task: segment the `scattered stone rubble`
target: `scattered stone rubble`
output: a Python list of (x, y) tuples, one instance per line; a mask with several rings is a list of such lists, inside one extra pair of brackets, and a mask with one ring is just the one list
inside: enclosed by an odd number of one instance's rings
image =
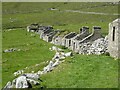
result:
[[(52, 46), (50, 50), (55, 51), (56, 51), (56, 53), (52, 59), (53, 60), (50, 60), (48, 65), (43, 68), (43, 71), (40, 71), (40, 70), (35, 73), (25, 73), (24, 70), (19, 70), (15, 72), (14, 71), (14, 76), (18, 78), (16, 78), (12, 81), (13, 82), (9, 81), (4, 88), (4, 90), (7, 90), (9, 88), (31, 88), (33, 84), (34, 85), (38, 85), (40, 84), (39, 79), (40, 81), (40, 75), (47, 73), (51, 71), (57, 66), (61, 63), (62, 63), (66, 60), (63, 60), (67, 57), (72, 56), (72, 52), (63, 53), (65, 52), (61, 49), (56, 47), (57, 46)], [(34, 65), (37, 66), (39, 66), (39, 64)], [(24, 68), (26, 69), (29, 67)]]
[(98, 39), (91, 43), (92, 42), (83, 43), (80, 45), (79, 54), (85, 54), (89, 55), (90, 54), (94, 54), (98, 55), (107, 53), (108, 51), (108, 41), (107, 36), (106, 38), (102, 38)]
[(98, 55), (107, 53), (108, 51), (108, 40), (103, 39), (105, 38), (102, 38), (95, 40), (88, 50), (87, 49), (88, 54), (94, 54)]
[(20, 51), (20, 49), (14, 48), (9, 48), (11, 49), (7, 49), (2, 52), (6, 53), (9, 52)]

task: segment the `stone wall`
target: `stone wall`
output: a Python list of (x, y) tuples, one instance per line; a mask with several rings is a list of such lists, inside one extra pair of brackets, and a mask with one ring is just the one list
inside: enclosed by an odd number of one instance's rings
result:
[(71, 38), (71, 45), (70, 49), (76, 52), (78, 51), (77, 47), (79, 46), (79, 41), (88, 36), (89, 34), (89, 28), (86, 26), (82, 27), (80, 30), (80, 34), (77, 34), (75, 37)]
[[(93, 30), (92, 33), (89, 35), (88, 31), (89, 29), (88, 28), (82, 28), (85, 29), (85, 30), (82, 30), (86, 32), (81, 32), (81, 34), (76, 36), (75, 38), (73, 38), (71, 43), (72, 43), (72, 47), (71, 47), (71, 50), (75, 51), (75, 52), (79, 52), (80, 49), (80, 45), (81, 43), (87, 43), (89, 41), (89, 42), (95, 41), (97, 39), (103, 37), (101, 36), (101, 32), (100, 31), (101, 31), (101, 27), (98, 26), (93, 26)], [(86, 31), (85, 31), (86, 30)]]
[(52, 40), (52, 43), (56, 45), (62, 45), (62, 41), (63, 37), (61, 36), (54, 36)]
[(110, 56), (114, 57), (118, 59), (119, 58), (120, 60), (120, 19), (117, 19), (113, 21), (114, 22), (109, 23), (109, 28), (108, 41), (108, 50), (110, 54)]
[(71, 45), (71, 39), (77, 35), (75, 32), (72, 32), (66, 35), (65, 36), (63, 40), (64, 46), (69, 48)]

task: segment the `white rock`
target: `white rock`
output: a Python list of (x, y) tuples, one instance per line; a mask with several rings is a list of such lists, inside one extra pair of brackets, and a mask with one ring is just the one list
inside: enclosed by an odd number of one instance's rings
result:
[(27, 80), (30, 84), (37, 85), (39, 84), (39, 82), (32, 79), (27, 79)]
[(27, 80), (25, 76), (21, 76), (17, 78), (16, 81), (16, 88), (28, 88), (28, 85)]
[(13, 86), (11, 82), (9, 81), (4, 88), (4, 89), (7, 88), (13, 88)]
[(66, 58), (67, 57), (72, 55), (72, 52), (67, 52), (69, 53), (65, 53)]
[(25, 73), (26, 77), (30, 79), (33, 79), (38, 80), (39, 79), (39, 75), (35, 73)]
[(56, 52), (56, 53), (52, 59), (53, 60), (58, 59), (60, 57), (60, 53), (58, 52)]
[(24, 70), (19, 70), (16, 72), (14, 72), (14, 76), (16, 76), (20, 75), (24, 73)]
[(61, 61), (62, 60), (66, 58), (63, 56), (60, 57)]
[(60, 64), (60, 61), (58, 60), (51, 66), (54, 67)]
[(42, 74), (42, 71), (38, 71), (37, 74), (40, 75)]

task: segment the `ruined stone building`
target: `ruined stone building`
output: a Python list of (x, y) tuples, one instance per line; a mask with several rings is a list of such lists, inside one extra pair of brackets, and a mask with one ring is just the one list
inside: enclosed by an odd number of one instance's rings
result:
[(80, 29), (80, 35), (79, 33), (76, 37), (72, 38), (71, 43), (72, 44), (71, 49), (72, 50), (75, 52), (79, 53), (80, 48), (80, 44), (83, 43), (92, 42), (96, 40), (97, 39), (102, 37), (101, 34), (101, 27), (97, 26), (93, 26), (93, 30), (91, 34), (89, 32), (89, 28), (87, 27), (82, 27), (82, 29)]
[[(99, 53), (96, 54), (102, 53), (101, 52), (100, 50), (105, 51), (109, 52), (111, 56), (115, 58), (120, 59), (120, 18), (117, 19), (113, 21), (114, 22), (109, 23), (109, 33), (107, 39), (103, 39), (102, 35), (101, 34), (101, 27), (99, 26), (93, 26), (92, 31), (92, 33), (89, 32), (89, 27), (85, 26), (81, 28), (79, 34), (74, 33), (76, 32), (71, 32), (64, 30), (53, 30), (53, 27), (51, 26), (40, 26), (37, 24), (31, 24), (31, 25), (27, 27), (27, 31), (30, 32), (35, 32), (40, 35), (40, 38), (48, 42), (50, 42), (56, 45), (61, 45), (67, 47), (73, 51), (80, 54), (86, 52), (84, 53), (89, 53), (85, 51), (88, 51), (93, 53), (97, 53), (93, 51), (97, 49), (94, 49), (96, 48), (92, 49), (93, 47), (89, 48), (91, 47), (89, 46), (94, 44), (91, 44), (94, 42), (96, 44), (95, 40), (101, 41), (99, 44), (102, 46), (101, 47), (98, 48)], [(103, 50), (102, 45), (104, 41), (105, 44), (106, 46), (103, 45), (105, 48), (105, 50)], [(88, 49), (90, 48), (90, 49), (91, 50), (86, 50)], [(102, 42), (102, 44), (100, 44), (101, 43), (101, 42)], [(97, 45), (96, 46), (98, 47)], [(84, 48), (85, 47), (87, 48)]]
[(63, 37), (62, 41), (62, 45), (69, 48), (70, 46), (71, 48), (71, 39), (77, 35), (75, 32), (72, 32), (68, 34)]
[(30, 24), (32, 25), (27, 26), (27, 31), (30, 32), (38, 32), (39, 26), (36, 22), (35, 24)]
[(53, 37), (57, 32), (58, 31), (54, 30), (49, 33), (45, 35), (44, 34), (43, 40), (45, 40), (47, 42), (51, 42)]
[(65, 30), (58, 30), (57, 34), (53, 36), (52, 43), (56, 45), (60, 45), (64, 46), (64, 42), (65, 38), (64, 40), (65, 35), (69, 34), (69, 32)]
[(109, 28), (108, 41), (108, 50), (110, 54), (110, 56), (111, 56), (115, 58), (120, 59), (120, 18), (117, 19), (113, 21), (114, 22), (109, 23)]
[(40, 35), (40, 37), (42, 40), (45, 36), (46, 35), (53, 31), (53, 27), (49, 26), (42, 26), (38, 29), (40, 30), (38, 31)]
[(71, 45), (70, 49), (76, 52), (78, 51), (77, 47), (79, 46), (79, 41), (81, 41), (81, 40), (89, 35), (89, 28), (85, 26), (86, 27), (83, 27), (80, 29), (80, 33), (76, 35), (76, 36), (71, 39)]

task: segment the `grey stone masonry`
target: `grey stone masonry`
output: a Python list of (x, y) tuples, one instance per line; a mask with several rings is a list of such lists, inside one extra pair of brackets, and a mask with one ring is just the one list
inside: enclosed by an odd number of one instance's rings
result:
[(48, 34), (53, 31), (53, 30), (52, 26), (41, 26), (39, 29), (40, 38), (44, 38), (46, 34)]
[(68, 34), (63, 37), (62, 41), (62, 45), (66, 47), (70, 47), (71, 45), (71, 38), (75, 37), (77, 34), (74, 32), (72, 32)]
[[(80, 39), (82, 40), (78, 39), (75, 39), (71, 42), (73, 43), (72, 47), (73, 45), (72, 49), (73, 51), (78, 52), (79, 52), (80, 48), (80, 44), (83, 43), (87, 43), (88, 41), (91, 42), (95, 41), (97, 39), (102, 37), (101, 34), (101, 27), (99, 26), (93, 26), (93, 30), (91, 34), (89, 35), (85, 34), (87, 35), (83, 38)], [(83, 35), (83, 34), (82, 33), (82, 35)]]
[(47, 42), (51, 42), (53, 37), (57, 32), (58, 31), (51, 31), (50, 33), (44, 35), (46, 36), (43, 37), (43, 41), (44, 40)]
[(61, 36), (54, 36), (52, 40), (52, 43), (56, 45), (62, 45), (62, 41), (63, 37)]
[(80, 34), (76, 35), (75, 37), (71, 39), (71, 45), (70, 49), (76, 52), (79, 50), (77, 49), (79, 46), (79, 41), (88, 36), (89, 34), (89, 27), (87, 26), (85, 26), (80, 29)]
[(78, 51), (76, 51), (78, 46), (79, 46), (79, 41), (88, 36), (89, 34), (89, 28), (86, 26), (82, 27), (80, 30), (80, 34), (77, 35), (71, 39), (71, 45), (70, 49), (76, 52)]
[(114, 22), (109, 23), (109, 28), (108, 41), (108, 50), (110, 54), (110, 56), (111, 56), (117, 59), (120, 59), (120, 18), (117, 19), (113, 21)]
[(99, 26), (93, 26), (92, 33), (86, 37), (84, 38), (80, 41), (78, 42), (81, 43), (82, 43), (90, 41), (95, 41), (97, 39), (102, 37), (101, 32), (101, 27)]

